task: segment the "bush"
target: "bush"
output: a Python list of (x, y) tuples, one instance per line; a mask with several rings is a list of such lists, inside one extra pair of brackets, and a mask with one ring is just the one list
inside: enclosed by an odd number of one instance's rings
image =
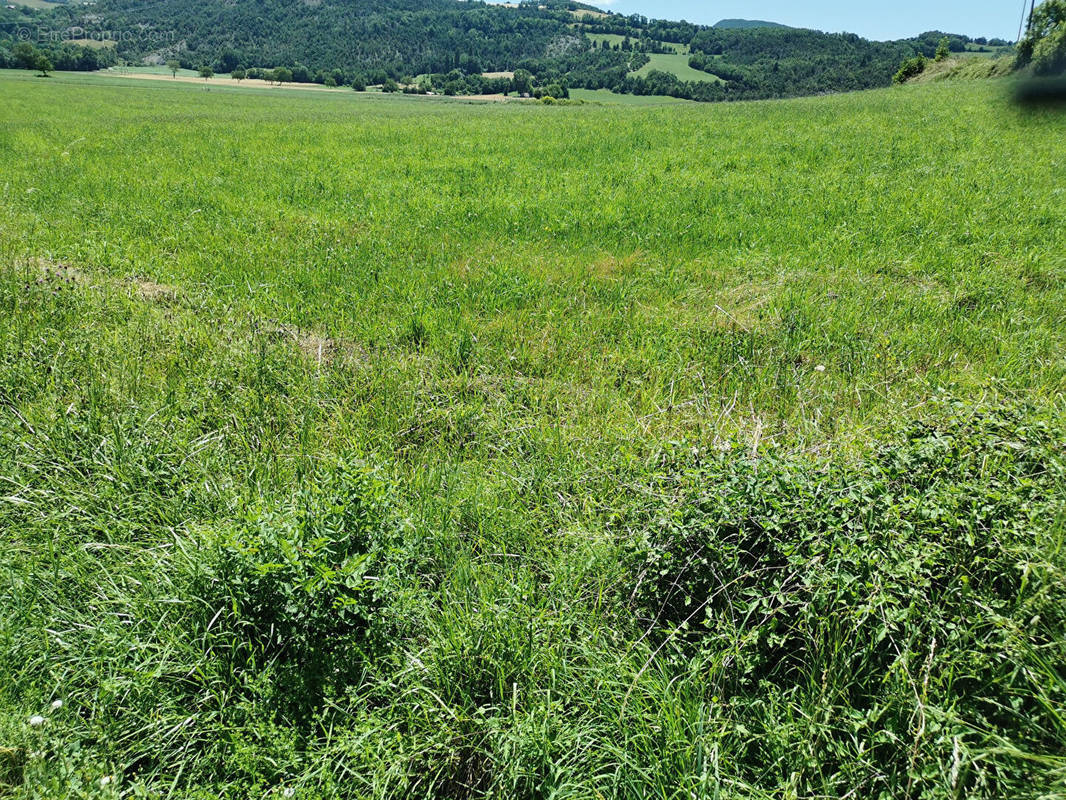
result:
[(896, 74), (894, 75), (893, 80), (896, 84), (901, 84), (925, 71), (927, 61), (924, 55), (920, 54), (912, 58), (904, 60)]
[[(777, 757), (765, 748), (769, 731), (787, 723), (772, 711), (774, 704), (822, 709), (828, 724), (810, 728), (811, 763), (828, 772), (849, 736), (866, 743), (888, 789), (920, 776), (932, 778), (960, 741), (995, 748), (1000, 731), (1011, 731), (1013, 748), (1049, 758), (1060, 751), (1064, 733), (1057, 713), (1066, 703), (1066, 583), (1054, 543), (1063, 513), (1062, 487), (1066, 472), (1060, 433), (1012, 408), (974, 409), (945, 401), (941, 422), (914, 425), (902, 446), (882, 447), (868, 462), (821, 467), (785, 458), (752, 460), (739, 453), (670, 452), (664, 456), (648, 497), (669, 498), (665, 508), (656, 499), (638, 528), (648, 531), (632, 551), (633, 584), (626, 592), (649, 637), (678, 668), (694, 663), (726, 664), (712, 688), (756, 736), (748, 745), (753, 773)], [(936, 720), (919, 757), (914, 689), (922, 693), (923, 715)], [(1004, 783), (999, 796), (1017, 795)]]
[(1040, 6), (1034, 14), (1034, 22), (1030, 35), (1032, 42), (1031, 59), (1034, 72), (1039, 75), (1053, 75), (1066, 71), (1066, 0), (1049, 0)]
[(218, 652), (228, 652), (234, 663), (270, 664), (291, 712), (301, 718), (317, 708), (328, 694), (341, 690), (359, 675), (366, 663), (388, 646), (388, 634), (395, 634), (399, 621), (389, 606), (411, 561), (403, 526), (392, 518), (383, 481), (365, 469), (343, 465), (309, 476), (289, 503), (217, 533), (189, 564), (194, 577), (191, 595), (202, 599), (202, 623)]

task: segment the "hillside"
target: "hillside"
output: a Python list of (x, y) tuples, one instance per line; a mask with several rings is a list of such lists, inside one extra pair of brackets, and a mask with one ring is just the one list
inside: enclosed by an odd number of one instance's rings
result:
[(1061, 201), (1066, 114), (1016, 113), (995, 83), (972, 81), (767, 103), (669, 107), (496, 105), (363, 93), (224, 89), (67, 73), (47, 79), (0, 71), (0, 686), (0, 795), (11, 800), (165, 798), (177, 800), (553, 800), (915, 798), (926, 800), (1046, 800), (1066, 796), (1066, 360), (1066, 205)]
[(930, 60), (926, 63), (922, 72), (905, 80), (910, 83), (921, 83), (960, 79), (985, 79), (1009, 76), (1015, 69), (1015, 59), (1011, 56), (989, 58), (970, 55), (962, 58), (952, 58), (939, 62)]
[(571, 20), (565, 12), (526, 7), (517, 9), (451, 0), (328, 0), (310, 3), (281, 0), (237, 0), (231, 3), (214, 3), (201, 0), (169, 0), (163, 4), (138, 0), (100, 0), (94, 11), (119, 28), (146, 24), (158, 31), (178, 31), (178, 41), (150, 50), (135, 41), (127, 51), (132, 55), (178, 56), (190, 64), (211, 63), (224, 72), (240, 63), (246, 66), (305, 65), (310, 69), (357, 68), (366, 72), (382, 69), (394, 76), (448, 71), (456, 67), (469, 71), (513, 69), (521, 61), (554, 52), (560, 55), (579, 49), (581, 43), (568, 27)]
[(715, 24), (713, 27), (723, 29), (741, 29), (764, 28), (780, 28), (789, 27), (779, 23), (767, 21), (740, 19), (723, 19)]
[[(757, 99), (887, 86), (902, 60), (920, 50), (931, 57), (941, 34), (925, 34), (915, 39), (884, 44), (849, 36), (778, 27), (713, 27), (600, 12), (561, 0), (505, 6), (455, 0), (300, 0), (232, 0), (222, 3), (199, 0), (100, 0), (93, 6), (70, 4), (46, 10), (19, 8), (0, 11), (0, 66), (17, 66), (15, 30), (50, 30), (109, 46), (94, 54), (66, 43), (60, 34), (40, 43), (58, 69), (92, 69), (122, 60), (162, 64), (175, 58), (186, 70), (205, 66), (227, 74), (237, 67), (271, 69), (285, 66), (296, 81), (327, 80), (354, 85), (434, 75), (429, 88), (475, 94), (504, 88), (477, 80), (479, 74), (528, 70), (536, 86), (604, 89), (639, 94), (666, 94), (698, 100)], [(966, 49), (969, 39), (951, 36), (953, 49)], [(688, 64), (673, 56), (690, 54)]]

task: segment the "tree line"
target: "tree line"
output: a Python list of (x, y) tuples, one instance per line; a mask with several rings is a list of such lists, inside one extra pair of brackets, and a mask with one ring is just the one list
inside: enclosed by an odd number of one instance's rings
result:
[(71, 71), (92, 71), (113, 66), (119, 62), (112, 48), (96, 48), (67, 42), (37, 46), (29, 42), (21, 42), (9, 39), (0, 39), (0, 68), (35, 70), (45, 74), (54, 70)]

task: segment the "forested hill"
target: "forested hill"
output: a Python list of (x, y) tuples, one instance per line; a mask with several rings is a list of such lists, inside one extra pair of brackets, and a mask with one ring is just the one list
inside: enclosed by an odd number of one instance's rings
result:
[(453, 0), (173, 0), (100, 0), (95, 10), (121, 30), (147, 24), (159, 32), (177, 32), (171, 47), (140, 46), (135, 41), (129, 49), (139, 56), (160, 48), (165, 56), (174, 55), (191, 66), (206, 63), (227, 71), (239, 63), (248, 66), (305, 65), (313, 70), (334, 68), (383, 69), (394, 77), (455, 69), (509, 70), (524, 59), (583, 49), (581, 39), (567, 25), (574, 20), (568, 12), (528, 6), (517, 9)]
[(100, 0), (87, 11), (77, 3), (57, 7), (50, 14), (86, 28), (124, 33), (117, 41), (118, 53), (129, 60), (178, 58), (186, 66), (212, 65), (216, 70), (228, 70), (238, 65), (267, 67), (302, 64), (315, 69), (383, 69), (394, 78), (456, 68), (493, 70), (512, 69), (522, 60), (561, 55), (585, 49), (582, 35), (569, 27), (576, 19), (564, 3), (542, 8), (535, 4), (512, 7), (454, 0)]
[[(14, 31), (48, 31), (49, 39), (36, 42), (58, 69), (91, 69), (118, 61), (160, 63), (178, 61), (182, 67), (228, 73), (237, 68), (287, 68), (296, 80), (332, 80), (349, 84), (395, 82), (413, 84), (418, 76), (429, 76), (432, 89), (450, 86), (453, 93), (476, 93), (506, 88), (480, 79), (482, 74), (521, 70), (532, 74), (531, 87), (610, 89), (626, 93), (667, 95), (705, 101), (778, 97), (888, 86), (901, 61), (920, 52), (932, 57), (942, 34), (932, 33), (901, 42), (873, 43), (850, 34), (829, 34), (759, 22), (727, 20), (715, 27), (602, 12), (591, 6), (560, 0), (534, 0), (504, 6), (469, 0), (100, 0), (92, 5), (74, 1), (37, 10), (22, 6), (0, 10), (0, 67), (20, 66), (31, 58), (19, 53)], [(114, 46), (92, 49), (69, 43), (100, 38)], [(693, 69), (679, 70), (678, 58), (707, 77), (693, 81)], [(954, 35), (951, 48), (962, 50), (969, 40)]]
[(713, 27), (727, 29), (775, 28), (780, 28), (789, 27), (779, 23), (768, 21), (740, 19), (724, 19), (715, 24)]

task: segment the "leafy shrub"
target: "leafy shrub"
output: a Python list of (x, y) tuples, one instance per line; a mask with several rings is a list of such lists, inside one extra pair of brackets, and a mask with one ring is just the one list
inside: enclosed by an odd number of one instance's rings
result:
[[(946, 402), (940, 422), (915, 424), (901, 446), (881, 447), (870, 460), (857, 464), (838, 463), (819, 469), (801, 460), (687, 452), (666, 454), (648, 496), (670, 498), (665, 506), (653, 503), (643, 524), (648, 533), (633, 549), (631, 604), (663, 658), (684, 664), (695, 658), (729, 666), (718, 674), (715, 690), (745, 709), (736, 712), (750, 729), (770, 730), (784, 722), (768, 712), (760, 697), (802, 695), (840, 721), (818, 729), (823, 740), (811, 744), (817, 770), (830, 771), (842, 741), (855, 736), (875, 755), (889, 786), (900, 786), (923, 770), (934, 775), (954, 737), (972, 737), (986, 746), (1011, 733), (1013, 747), (1044, 756), (1060, 752), (1066, 735), (1057, 711), (1066, 705), (1066, 591), (1065, 562), (1053, 541), (1066, 506), (1062, 493), (1066, 472), (1061, 433), (1013, 408), (975, 409)], [(915, 692), (921, 693), (921, 715), (939, 717), (937, 733), (918, 755)], [(766, 751), (751, 759), (755, 766), (771, 756)]]
[(904, 60), (893, 78), (894, 83), (901, 84), (925, 71), (927, 60), (924, 55), (920, 54), (912, 58)]
[(396, 633), (400, 619), (392, 603), (413, 556), (402, 525), (392, 517), (383, 481), (365, 468), (343, 465), (311, 474), (288, 504), (220, 532), (196, 557), (193, 595), (202, 598), (207, 631), (214, 647), (228, 652), (235, 663), (270, 664), (291, 712), (300, 717), (316, 708), (330, 691), (340, 690), (357, 678), (367, 661), (386, 649), (389, 636)]
[(949, 38), (945, 36), (939, 42), (935, 54), (935, 60), (939, 62), (946, 60), (950, 55), (951, 51)]

